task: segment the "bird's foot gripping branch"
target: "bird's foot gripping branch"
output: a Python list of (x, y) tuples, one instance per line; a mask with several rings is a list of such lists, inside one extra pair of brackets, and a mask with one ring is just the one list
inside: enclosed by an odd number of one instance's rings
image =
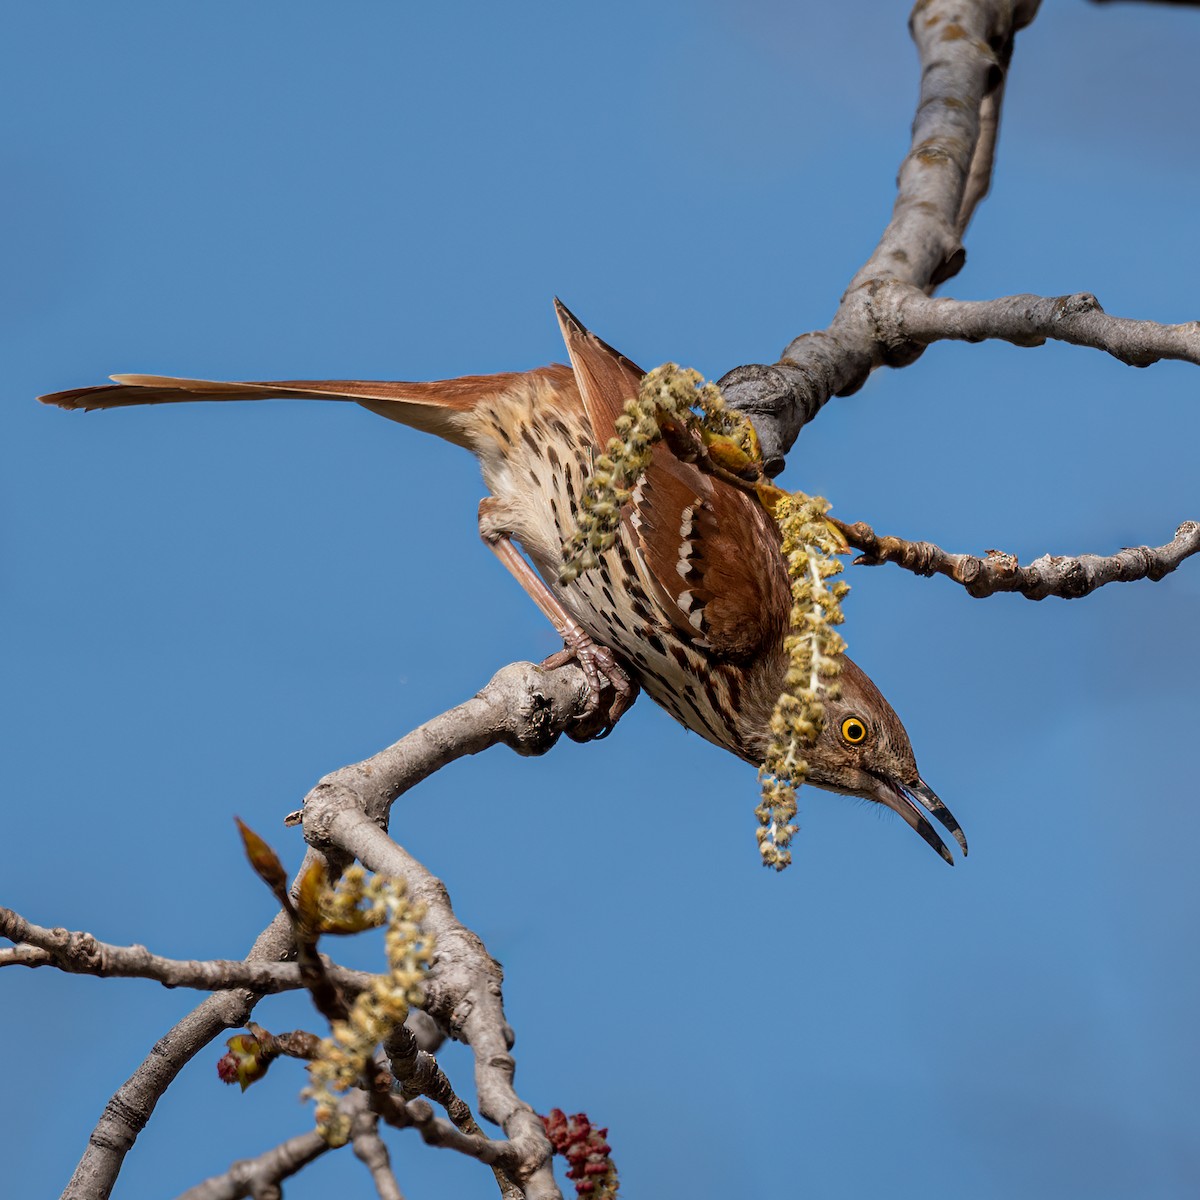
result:
[(719, 388), (693, 371), (668, 363), (644, 375), (637, 397), (630, 397), (603, 454), (597, 458), (580, 503), (575, 533), (564, 546), (561, 579), (566, 584), (599, 564), (599, 557), (614, 545), (619, 535), (622, 508), (630, 502), (658, 444), (663, 442), (677, 458), (756, 496), (778, 525), (791, 591), (790, 631), (783, 643), (789, 663), (770, 722), (770, 738), (759, 771), (763, 796), (755, 811), (759, 822), (758, 845), (764, 864), (780, 871), (791, 863), (790, 842), (795, 833), (796, 791), (809, 773), (805, 753), (818, 738), (824, 718), (823, 698), (836, 699), (845, 643), (834, 627), (844, 621), (840, 604), (850, 585), (829, 581), (844, 569), (837, 557), (850, 551), (838, 528), (825, 518), (830, 505), (824, 498), (783, 491), (766, 480), (755, 430), (747, 418), (726, 406)]

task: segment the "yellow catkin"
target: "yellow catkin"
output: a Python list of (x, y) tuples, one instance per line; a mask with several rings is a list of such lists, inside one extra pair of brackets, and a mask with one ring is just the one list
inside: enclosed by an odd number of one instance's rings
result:
[(826, 583), (844, 568), (835, 556), (845, 548), (823, 517), (830, 505), (823, 498), (794, 493), (777, 499), (773, 513), (782, 533), (782, 547), (792, 591), (791, 630), (784, 643), (790, 659), (783, 689), (770, 720), (771, 741), (759, 773), (763, 798), (755, 811), (759, 821), (758, 842), (764, 864), (780, 871), (791, 863), (790, 842), (797, 828), (791, 822), (797, 811), (796, 789), (804, 780), (809, 769), (803, 752), (815, 742), (825, 719), (821, 697), (836, 698), (845, 643), (833, 627), (844, 620), (840, 602), (850, 588), (844, 583)]
[(326, 932), (347, 932), (384, 925), (388, 970), (357, 995), (346, 1020), (332, 1023), (330, 1036), (321, 1042), (318, 1054), (309, 1064), (310, 1083), (304, 1094), (315, 1102), (316, 1128), (331, 1146), (343, 1145), (349, 1137), (349, 1121), (337, 1102), (337, 1095), (353, 1087), (372, 1062), (376, 1050), (407, 1018), (410, 1006), (422, 1003), (421, 982), (433, 955), (433, 937), (420, 928), (424, 907), (407, 900), (403, 882), (380, 876), (368, 877), (359, 867), (349, 869), (337, 885), (322, 896), (321, 910)]

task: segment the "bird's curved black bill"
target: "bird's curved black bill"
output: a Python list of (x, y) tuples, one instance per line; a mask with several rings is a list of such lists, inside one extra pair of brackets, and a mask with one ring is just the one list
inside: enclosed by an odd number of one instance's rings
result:
[(906, 785), (876, 775), (881, 785), (875, 798), (898, 814), (948, 865), (954, 865), (954, 858), (942, 839), (917, 804), (929, 812), (949, 831), (961, 848), (964, 856), (968, 853), (967, 841), (958, 821), (925, 781), (919, 778), (915, 785)]
[(916, 800), (924, 807), (949, 831), (961, 848), (964, 858), (968, 855), (968, 845), (964, 832), (955, 817), (923, 779), (918, 778), (917, 785), (905, 789), (912, 798)]

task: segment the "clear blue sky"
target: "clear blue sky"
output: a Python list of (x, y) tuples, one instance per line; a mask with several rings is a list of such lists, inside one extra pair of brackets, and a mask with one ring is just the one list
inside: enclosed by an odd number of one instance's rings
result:
[[(86, 417), (37, 407), (34, 395), (132, 371), (241, 377), (433, 378), (537, 365), (563, 356), (549, 301), (558, 293), (601, 335), (647, 366), (672, 358), (716, 376), (740, 362), (771, 360), (792, 335), (822, 325), (887, 218), (917, 90), (904, 6), (873, 3), (413, 4), (42, 3), (5, 5), (0, 89), (4, 150), (2, 579), (7, 811), (2, 901), (36, 920), (183, 957), (241, 956), (274, 907), (240, 859), (231, 816), (240, 813), (296, 864), (302, 839), (279, 822), (323, 772), (366, 755), (474, 691), (503, 663), (553, 652), (553, 632), (475, 536), (479, 475), (468, 455), (353, 408), (292, 403), (129, 410)], [(501, 749), (454, 765), (396, 806), (392, 832), (447, 883), (458, 912), (504, 963), (521, 1095), (607, 1123), (628, 1195), (945, 1198), (1193, 1196), (1200, 1167), (1195, 1121), (1200, 975), (1195, 959), (1200, 562), (1159, 584), (1115, 585), (1084, 601), (973, 600), (947, 581), (853, 568), (846, 638), (905, 719), (923, 770), (969, 831), (972, 857), (950, 871), (898, 820), (861, 803), (806, 790), (793, 868), (780, 878), (759, 868), (753, 839), (754, 774), (641, 701), (608, 741), (525, 761)], [(1073, 553), (1169, 539), (1179, 519), (1200, 516), (1198, 369), (1171, 363), (1136, 372), (1092, 351), (948, 345), (828, 406), (792, 455), (785, 482), (830, 496), (838, 514), (958, 550)], [(1177, 322), (1198, 317), (1194, 118), (1200, 107), (1200, 12), (1062, 2), (1019, 38), (995, 189), (977, 218), (954, 296), (1091, 290), (1115, 313)], [(6, 1189), (15, 1198), (57, 1195), (111, 1092), (195, 997), (153, 986), (10, 970), (0, 977)], [(165, 1197), (308, 1126), (300, 1071), (283, 1064), (244, 1097), (216, 1082), (214, 1049), (188, 1067), (126, 1162), (121, 1200)], [(476, 1166), (397, 1134), (390, 1143), (406, 1195), (488, 1197), (495, 1187)], [(288, 1186), (289, 1200), (370, 1188), (362, 1167), (343, 1152)], [(299, 1000), (266, 1002), (255, 1015), (272, 1029), (314, 1023)], [(451, 1048), (446, 1066), (469, 1092), (466, 1051)]]

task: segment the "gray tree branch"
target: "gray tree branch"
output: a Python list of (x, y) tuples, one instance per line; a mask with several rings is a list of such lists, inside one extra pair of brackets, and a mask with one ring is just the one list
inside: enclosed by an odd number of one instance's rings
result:
[[(158, 1041), (142, 1063), (110, 1099), (89, 1138), (89, 1142), (63, 1194), (63, 1200), (108, 1200), (126, 1154), (149, 1120), (156, 1105), (186, 1063), (226, 1029), (244, 1025), (259, 997), (249, 989), (234, 989), (208, 997)], [(291, 922), (283, 912), (257, 938), (246, 961), (281, 961), (292, 953)]]
[(1000, 117), (1000, 92), (1015, 33), (1034, 19), (1040, 0), (918, 0), (908, 23), (920, 57), (921, 82), (910, 151), (901, 165), (892, 217), (872, 255), (852, 279), (828, 328), (794, 338), (775, 364), (736, 367), (719, 381), (727, 400), (754, 420), (769, 475), (778, 473), (799, 431), (832, 396), (856, 392), (874, 369), (884, 365), (903, 366), (914, 360), (921, 348), (885, 346), (873, 323), (870, 299), (874, 288), (883, 283), (902, 283), (923, 295), (958, 272), (966, 259), (961, 237), (975, 208), (988, 190)]
[(574, 667), (548, 671), (523, 662), (504, 668), (475, 698), (439, 716), (373, 758), (329, 775), (305, 799), (303, 819), (306, 838), (312, 846), (347, 853), (370, 869), (405, 881), (409, 896), (426, 906), (425, 926), (436, 936), (437, 954), (426, 985), (426, 1011), (454, 1036), (472, 1046), (480, 1113), (501, 1127), (516, 1149), (520, 1182), (530, 1200), (560, 1196), (548, 1164), (550, 1147), (538, 1116), (513, 1090), (512, 1032), (505, 1019), (502, 1002), (502, 971), (478, 937), (456, 919), (444, 884), (384, 833), (391, 805), (402, 793), (450, 761), (503, 742), (523, 754), (542, 754), (576, 721), (587, 703), (583, 674)]
[[(503, 973), (476, 936), (456, 921), (444, 886), (383, 833), (391, 803), (402, 793), (453, 759), (503, 743), (528, 756), (549, 750), (563, 732), (570, 732), (585, 710), (588, 694), (585, 676), (574, 664), (546, 671), (526, 662), (505, 666), (475, 698), (430, 721), (374, 757), (326, 776), (310, 793), (303, 808), (306, 837), (337, 852), (354, 854), (358, 834), (343, 843), (341, 829), (358, 830), (351, 809), (376, 833), (372, 857), (387, 862), (387, 873), (406, 880), (411, 895), (427, 903), (439, 951), (428, 982), (429, 1006), (444, 1027), (473, 1047), (482, 1112), (505, 1129), (529, 1178), (521, 1180), (529, 1200), (562, 1200), (548, 1163), (550, 1146), (532, 1109), (518, 1099), (512, 1085), (511, 1031), (504, 1018), (500, 986)], [(191, 1058), (227, 1029), (243, 1026), (260, 997), (256, 991), (240, 988), (210, 996), (166, 1034), (107, 1104), (64, 1194), (64, 1200), (107, 1200), (124, 1158), (178, 1072)], [(247, 962), (281, 962), (294, 953), (290, 919), (282, 911), (260, 935), (247, 957)], [(311, 848), (300, 871), (318, 851)]]

